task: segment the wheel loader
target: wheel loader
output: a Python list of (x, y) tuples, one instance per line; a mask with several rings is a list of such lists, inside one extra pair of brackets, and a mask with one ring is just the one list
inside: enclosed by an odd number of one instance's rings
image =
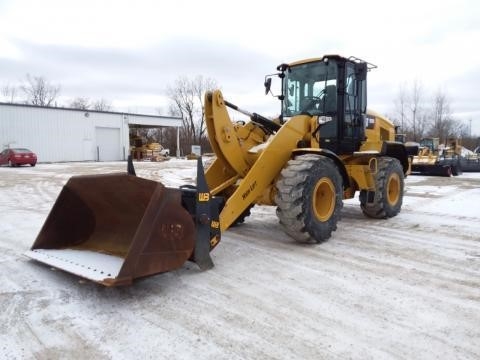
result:
[[(442, 176), (447, 176), (447, 177), (460, 175), (462, 173), (461, 162), (461, 149), (456, 144), (448, 148), (441, 148), (439, 142), (439, 138), (423, 138), (417, 146), (415, 146), (417, 153), (412, 158), (412, 174), (420, 174)], [(407, 151), (409, 150), (409, 146), (407, 144)]]
[[(265, 78), (265, 93), (271, 93), (272, 78), (280, 79), (281, 116), (274, 120), (246, 111), (227, 101), (219, 90), (205, 93), (205, 119), (209, 140), (216, 157), (205, 172), (200, 158), (197, 164), (197, 185), (171, 189), (157, 182), (136, 177), (130, 160), (127, 174), (110, 174), (72, 177), (66, 184), (31, 249), (27, 255), (37, 260), (108, 286), (131, 284), (133, 279), (179, 268), (187, 259), (196, 262), (202, 270), (214, 266), (209, 254), (220, 242), (221, 234), (233, 225), (243, 222), (254, 205), (275, 205), (279, 224), (292, 239), (304, 243), (320, 243), (330, 238), (340, 218), (343, 200), (359, 195), (361, 209), (366, 216), (374, 218), (389, 218), (398, 214), (401, 208), (404, 188), (404, 178), (409, 166), (405, 145), (395, 141), (394, 125), (381, 115), (367, 110), (367, 73), (374, 65), (354, 57), (347, 58), (337, 55), (327, 56), (278, 65), (276, 73)], [(228, 109), (240, 111), (251, 119), (246, 122), (231, 122)]]

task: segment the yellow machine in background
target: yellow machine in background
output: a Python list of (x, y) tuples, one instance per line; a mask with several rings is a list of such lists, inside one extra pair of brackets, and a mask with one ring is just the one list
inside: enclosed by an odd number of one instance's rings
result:
[[(64, 188), (28, 255), (37, 260), (109, 286), (128, 284), (135, 278), (175, 269), (188, 260), (195, 261), (203, 270), (213, 266), (209, 253), (219, 243), (221, 233), (236, 223), (242, 222), (255, 204), (276, 206), (277, 216), (286, 233), (299, 242), (319, 243), (329, 238), (336, 229), (344, 199), (353, 198), (358, 190), (361, 209), (368, 217), (389, 218), (398, 214), (403, 203), (404, 176), (408, 169), (408, 160), (405, 145), (395, 141), (394, 125), (382, 116), (367, 110), (367, 71), (374, 66), (359, 59), (331, 55), (277, 66), (278, 73), (265, 78), (266, 93), (270, 91), (272, 76), (281, 78), (281, 116), (274, 121), (244, 110), (225, 100), (219, 90), (205, 94), (205, 118), (209, 139), (216, 158), (204, 173), (201, 160), (198, 160), (197, 187), (186, 186), (179, 189), (166, 188), (160, 183), (136, 177), (131, 160), (128, 173), (72, 177)], [(248, 115), (252, 121), (245, 123), (232, 123), (226, 108), (231, 108)]]
[(461, 146), (457, 145), (457, 141), (452, 140), (448, 147), (440, 146), (440, 139), (431, 137), (429, 138), (423, 138), (418, 145), (418, 153), (412, 157), (412, 173), (431, 175), (445, 176), (458, 175), (462, 173), (460, 158), (461, 156)]

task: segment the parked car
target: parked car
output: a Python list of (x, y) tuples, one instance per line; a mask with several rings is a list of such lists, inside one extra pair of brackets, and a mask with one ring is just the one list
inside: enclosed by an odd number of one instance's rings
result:
[(35, 153), (28, 149), (24, 148), (9, 148), (4, 150), (0, 154), (0, 165), (8, 165), (12, 167), (22, 165), (28, 165), (35, 166), (37, 162), (37, 157)]

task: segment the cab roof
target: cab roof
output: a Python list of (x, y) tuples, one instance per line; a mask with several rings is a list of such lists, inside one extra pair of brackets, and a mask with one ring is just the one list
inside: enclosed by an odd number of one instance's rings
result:
[(348, 59), (339, 55), (333, 54), (329, 55), (325, 55), (321, 57), (304, 59), (295, 61), (287, 64), (289, 65), (287, 66), (294, 66), (302, 64), (310, 63), (315, 62), (319, 62), (323, 61), (328, 58), (329, 59), (333, 59), (348, 60)]

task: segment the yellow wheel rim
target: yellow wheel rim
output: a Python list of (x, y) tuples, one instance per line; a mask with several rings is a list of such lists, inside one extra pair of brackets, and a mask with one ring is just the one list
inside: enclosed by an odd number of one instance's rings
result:
[(399, 175), (397, 173), (393, 173), (388, 180), (387, 187), (387, 200), (390, 206), (392, 206), (396, 205), (400, 197), (400, 191), (401, 183)]
[(329, 220), (333, 213), (335, 208), (336, 198), (335, 187), (331, 179), (324, 177), (319, 180), (316, 185), (313, 194), (313, 208), (316, 218), (323, 222)]

